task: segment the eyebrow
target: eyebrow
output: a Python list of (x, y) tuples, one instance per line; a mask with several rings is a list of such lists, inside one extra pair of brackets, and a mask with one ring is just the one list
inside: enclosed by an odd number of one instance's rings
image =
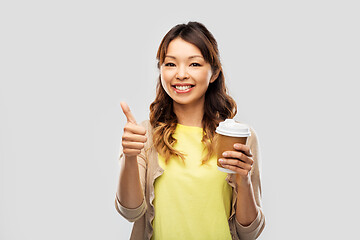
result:
[[(187, 59), (190, 59), (198, 57), (203, 58), (201, 55), (194, 55), (192, 56), (191, 56)], [(170, 55), (166, 55), (165, 58), (167, 57), (171, 58), (176, 59), (176, 57)]]

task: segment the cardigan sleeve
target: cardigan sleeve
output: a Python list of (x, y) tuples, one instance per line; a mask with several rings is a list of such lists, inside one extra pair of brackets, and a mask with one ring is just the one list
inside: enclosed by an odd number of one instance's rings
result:
[(236, 231), (240, 240), (252, 240), (257, 239), (263, 230), (265, 226), (265, 217), (262, 210), (261, 205), (261, 199), (262, 195), (261, 190), (261, 181), (260, 176), (261, 166), (259, 146), (259, 142), (256, 134), (254, 129), (250, 128), (251, 132), (251, 136), (249, 137), (248, 144), (250, 148), (253, 155), (253, 159), (254, 161), (252, 169), (250, 173), (251, 179), (254, 195), (258, 210), (258, 214), (254, 221), (250, 225), (246, 226), (241, 225), (236, 219), (234, 216), (235, 221)]
[[(131, 222), (133, 222), (137, 220), (143, 216), (147, 209), (147, 206), (145, 198), (145, 181), (146, 179), (147, 161), (145, 149), (147, 149), (148, 145), (147, 142), (144, 147), (141, 151), (137, 158), (139, 172), (140, 182), (142, 189), (144, 198), (141, 205), (139, 207), (135, 208), (128, 208), (122, 205), (116, 195), (115, 200), (115, 207), (119, 214), (123, 216), (126, 219)], [(124, 161), (125, 156), (124, 156), (122, 148), (122, 145), (120, 145), (119, 158), (118, 158), (120, 166), (121, 166), (121, 162)], [(140, 124), (147, 129), (145, 120)], [(146, 136), (149, 140), (149, 134), (147, 130)]]
[(261, 209), (260, 207), (256, 218), (250, 225), (246, 226), (241, 225), (237, 220), (236, 217), (234, 217), (235, 221), (236, 230), (240, 240), (252, 240), (257, 239), (263, 230), (265, 226), (265, 217)]

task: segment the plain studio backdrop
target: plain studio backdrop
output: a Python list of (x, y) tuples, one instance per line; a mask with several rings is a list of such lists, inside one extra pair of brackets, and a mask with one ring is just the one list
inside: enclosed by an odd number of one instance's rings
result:
[(150, 103), (154, 100), (158, 73), (155, 56), (162, 37), (176, 24), (197, 21), (204, 23), (217, 39), (228, 87), (238, 106), (237, 119), (251, 125), (257, 132), (260, 142), (262, 157), (262, 173), (263, 207), (266, 218), (266, 227), (260, 239), (272, 240), (303, 239), (354, 239), (357, 235), (360, 195), (356, 185), (359, 181), (359, 99), (360, 64), (359, 7), (358, 1), (225, 1), (221, 3), (217, 1), (136, 1), (123, 3), (119, 1), (4, 1), (0, 2), (0, 188), (0, 240), (121, 239), (128, 239), (132, 225), (115, 212), (114, 201), (119, 172), (118, 157), (121, 137), (126, 120), (119, 105), (119, 101), (127, 101), (138, 122), (148, 119)]

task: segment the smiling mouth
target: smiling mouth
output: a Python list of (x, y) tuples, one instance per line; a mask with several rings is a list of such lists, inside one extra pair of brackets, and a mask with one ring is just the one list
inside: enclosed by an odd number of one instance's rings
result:
[(171, 86), (177, 90), (181, 91), (185, 91), (194, 87), (194, 85), (182, 85), (184, 86), (176, 85)]

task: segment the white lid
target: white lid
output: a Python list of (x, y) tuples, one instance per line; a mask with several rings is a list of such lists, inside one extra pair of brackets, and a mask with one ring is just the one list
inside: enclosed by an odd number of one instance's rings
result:
[(220, 123), (218, 127), (216, 129), (216, 133), (218, 133), (222, 135), (236, 137), (248, 137), (251, 135), (250, 128), (245, 124), (243, 124), (239, 123), (232, 119), (226, 119), (225, 121), (221, 122)]

